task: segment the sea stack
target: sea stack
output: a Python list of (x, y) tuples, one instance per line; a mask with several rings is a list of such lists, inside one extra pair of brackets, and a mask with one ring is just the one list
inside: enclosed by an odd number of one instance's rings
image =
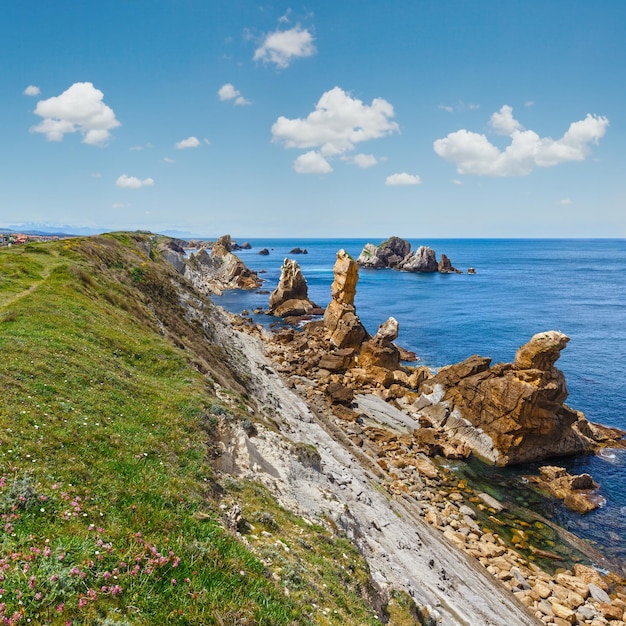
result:
[(306, 315), (319, 311), (321, 314), (321, 309), (308, 298), (308, 286), (297, 261), (285, 257), (281, 270), (281, 273), (278, 286), (271, 294), (269, 300), (269, 314), (281, 317), (290, 317)]
[(324, 326), (330, 334), (331, 343), (338, 348), (358, 348), (368, 334), (356, 314), (354, 299), (356, 292), (356, 285), (358, 281), (358, 263), (348, 255), (342, 248), (337, 253), (334, 268), (334, 280), (331, 287), (331, 300), (324, 313)]

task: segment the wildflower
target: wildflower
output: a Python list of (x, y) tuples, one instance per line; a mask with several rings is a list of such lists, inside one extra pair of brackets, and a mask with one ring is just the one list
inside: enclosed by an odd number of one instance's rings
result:
[(79, 597), (78, 606), (80, 608), (84, 607), (87, 603), (87, 599), (83, 596)]
[(61, 603), (57, 606), (56, 610), (58, 613), (62, 613), (64, 608), (64, 603)]
[(53, 574), (50, 578), (50, 581), (53, 582), (57, 582), (59, 580), (59, 576), (57, 574)]
[(28, 585), (31, 590), (35, 588), (36, 584), (36, 578), (34, 575), (29, 578)]
[(171, 581), (172, 586), (175, 586), (177, 583), (176, 579), (174, 578), (172, 578)]
[(49, 557), (51, 554), (51, 550), (49, 546), (46, 546), (43, 551), (43, 553), (45, 557)]
[(37, 592), (34, 597), (36, 601), (41, 601), (42, 597), (43, 599), (43, 594), (41, 592)]

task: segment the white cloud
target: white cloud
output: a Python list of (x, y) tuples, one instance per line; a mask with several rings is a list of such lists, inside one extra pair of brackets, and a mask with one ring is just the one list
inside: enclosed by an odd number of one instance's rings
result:
[(29, 96), (36, 96), (40, 95), (41, 92), (39, 86), (29, 85), (24, 89), (23, 94)]
[(121, 125), (112, 109), (103, 102), (104, 93), (97, 89), (89, 82), (76, 82), (60, 95), (38, 102), (34, 112), (45, 119), (36, 126), (31, 128), (31, 132), (44, 133), (49, 141), (61, 141), (66, 133), (80, 132), (83, 136), (82, 142), (91, 145), (104, 145), (110, 137), (110, 130)]
[(304, 174), (325, 174), (334, 171), (328, 161), (317, 151), (309, 151), (299, 156), (294, 162), (294, 169), (297, 173)]
[(463, 111), (467, 110), (471, 111), (480, 109), (480, 105), (472, 103), (467, 104), (460, 100), (457, 104), (453, 105), (447, 105), (441, 104), (436, 107), (449, 113), (452, 113), (456, 111)]
[(573, 203), (572, 199), (568, 198), (564, 198), (560, 200), (560, 205), (564, 206), (568, 206), (573, 204)]
[(136, 177), (124, 175), (119, 176), (116, 182), (116, 186), (123, 188), (130, 188), (135, 189), (148, 186), (153, 186), (155, 181), (151, 178), (148, 178), (141, 180)]
[[(397, 123), (393, 121), (394, 114), (393, 105), (381, 98), (375, 98), (369, 106), (360, 100), (353, 98), (339, 87), (335, 87), (321, 96), (313, 111), (305, 118), (290, 119), (283, 116), (279, 117), (271, 129), (273, 141), (283, 142), (286, 147), (303, 149), (312, 148), (318, 149), (328, 167), (327, 172), (332, 170), (326, 159), (335, 156), (339, 156), (354, 149), (355, 144), (365, 141), (382, 137), (399, 130)], [(359, 159), (363, 162), (369, 159), (368, 155), (362, 155)]]
[(175, 144), (175, 148), (179, 150), (200, 147), (201, 143), (195, 136), (191, 136), (187, 138), (180, 141)]
[(130, 204), (116, 202), (112, 204), (112, 208), (114, 209), (118, 209), (127, 208), (131, 206)]
[(163, 160), (163, 162), (171, 164), (171, 163), (175, 163), (175, 159), (173, 159), (169, 157), (164, 157)]
[(536, 167), (550, 167), (566, 162), (584, 160), (589, 152), (591, 144), (596, 143), (603, 137), (609, 124), (607, 117), (587, 114), (586, 119), (571, 123), (566, 133), (559, 139), (555, 140), (549, 137), (541, 137), (533, 130), (524, 130), (521, 124), (513, 118), (511, 106), (505, 105), (499, 111), (491, 116), (490, 125), (495, 131), (510, 136), (512, 142), (502, 151), (490, 142), (485, 135), (462, 129), (449, 134), (444, 138), (436, 140), (433, 145), (435, 152), (443, 159), (457, 164), (457, 173), (490, 176), (518, 176), (527, 175)]
[(417, 175), (412, 175), (405, 172), (401, 173), (398, 173), (391, 175), (386, 178), (385, 184), (389, 186), (414, 185), (418, 185), (422, 183), (421, 178)]
[(463, 185), (463, 181), (462, 181), (458, 179), (452, 179), (452, 181), (451, 182), (456, 185)]
[(253, 59), (256, 61), (262, 61), (265, 63), (273, 63), (280, 68), (286, 68), (293, 59), (311, 56), (316, 53), (316, 49), (313, 43), (314, 38), (308, 29), (302, 29), (299, 25), (289, 30), (277, 30), (271, 33), (267, 34), (261, 46), (255, 50)]
[(524, 103), (524, 106), (528, 108), (534, 106), (535, 102), (531, 100), (529, 100)]
[(490, 125), (494, 132), (503, 135), (511, 135), (516, 130), (521, 130), (522, 126), (518, 121), (513, 118), (512, 109), (509, 105), (503, 105), (499, 111), (493, 113), (490, 119)]
[(234, 104), (239, 106), (252, 104), (251, 102), (242, 96), (239, 90), (235, 89), (234, 85), (227, 83), (222, 86), (217, 92), (219, 97), (221, 101), (227, 101), (234, 100)]
[(360, 168), (369, 168), (375, 166), (378, 162), (376, 158), (372, 154), (367, 154), (359, 153), (354, 156), (351, 160)]

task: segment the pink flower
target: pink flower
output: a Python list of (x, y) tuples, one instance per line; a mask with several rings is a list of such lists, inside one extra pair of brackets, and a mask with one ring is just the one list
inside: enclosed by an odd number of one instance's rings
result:
[(35, 588), (36, 584), (36, 578), (34, 575), (29, 578), (28, 585), (31, 590)]
[(173, 578), (171, 579), (171, 583), (174, 587), (177, 583), (177, 582), (175, 578)]
[(57, 606), (56, 610), (58, 613), (62, 613), (64, 608), (64, 603), (61, 603)]
[(78, 602), (78, 607), (80, 608), (84, 607), (87, 603), (87, 600), (84, 596), (80, 598)]

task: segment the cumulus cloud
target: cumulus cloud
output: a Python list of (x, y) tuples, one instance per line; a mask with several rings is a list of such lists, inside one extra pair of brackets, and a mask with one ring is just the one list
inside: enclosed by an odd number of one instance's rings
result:
[(420, 176), (416, 175), (412, 175), (405, 172), (401, 173), (398, 173), (391, 175), (386, 178), (385, 184), (389, 186), (416, 185), (418, 185), (422, 183)]
[(233, 100), (235, 105), (239, 106), (252, 104), (251, 102), (242, 96), (239, 90), (235, 89), (234, 85), (227, 83), (222, 86), (217, 92), (219, 97), (221, 101), (228, 101)]
[(353, 156), (352, 160), (358, 167), (366, 169), (372, 167), (378, 163), (377, 158), (370, 154), (366, 154), (360, 153)]
[[(397, 123), (393, 120), (394, 114), (393, 105), (381, 98), (375, 98), (370, 105), (364, 104), (360, 99), (353, 98), (339, 87), (335, 87), (322, 95), (312, 112), (304, 119), (300, 118), (290, 119), (281, 115), (272, 126), (272, 141), (283, 142), (286, 148), (317, 149), (324, 160), (334, 156), (340, 156), (354, 149), (356, 144), (388, 135), (399, 130)], [(371, 158), (363, 154), (360, 159), (363, 163)]]
[(179, 150), (200, 147), (201, 143), (195, 136), (191, 136), (187, 138), (180, 141), (175, 144), (175, 148)]
[(36, 96), (40, 95), (41, 92), (39, 86), (29, 85), (24, 89), (23, 94), (29, 96)]
[(493, 113), (490, 119), (490, 125), (494, 132), (503, 135), (511, 135), (516, 130), (522, 129), (521, 125), (513, 116), (513, 109), (508, 105), (503, 105), (499, 111)]
[(155, 181), (151, 178), (147, 178), (142, 180), (136, 177), (123, 174), (116, 179), (116, 186), (122, 188), (126, 188), (135, 189), (149, 186), (153, 186)]
[(89, 82), (76, 82), (60, 95), (38, 102), (34, 113), (43, 118), (42, 122), (31, 128), (31, 132), (43, 133), (49, 141), (61, 141), (66, 133), (80, 132), (83, 137), (82, 142), (91, 145), (104, 145), (109, 139), (111, 135), (110, 130), (121, 125), (116, 118), (113, 110), (103, 102), (104, 93), (96, 88)]
[(309, 151), (299, 156), (294, 162), (294, 169), (297, 173), (304, 174), (325, 174), (334, 171), (328, 161), (317, 151)]
[(282, 69), (286, 68), (293, 59), (312, 56), (316, 53), (316, 49), (313, 43), (314, 39), (308, 29), (304, 29), (299, 26), (286, 30), (277, 30), (266, 35), (261, 46), (256, 49), (253, 58), (256, 61), (261, 61), (265, 63), (273, 63), (278, 67)]
[(442, 158), (456, 164), (458, 173), (488, 176), (519, 176), (528, 175), (536, 167), (550, 167), (566, 162), (584, 160), (589, 153), (591, 144), (596, 144), (605, 133), (610, 121), (605, 117), (589, 114), (582, 120), (571, 123), (565, 134), (556, 141), (550, 137), (540, 137), (535, 131), (525, 129), (513, 116), (511, 107), (505, 105), (490, 117), (490, 126), (495, 132), (509, 136), (512, 142), (502, 151), (488, 140), (485, 135), (462, 129), (449, 134), (444, 138), (436, 140), (433, 145), (435, 152)]

